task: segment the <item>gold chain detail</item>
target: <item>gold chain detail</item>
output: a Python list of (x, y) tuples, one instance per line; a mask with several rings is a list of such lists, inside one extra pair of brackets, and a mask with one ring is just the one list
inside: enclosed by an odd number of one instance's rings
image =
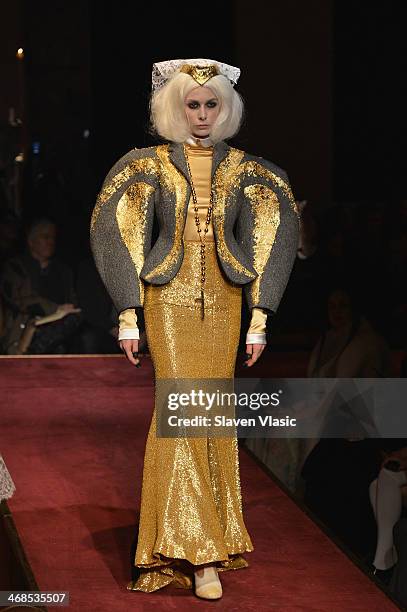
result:
[(201, 318), (204, 319), (204, 288), (206, 277), (205, 254), (205, 238), (210, 224), (213, 207), (212, 189), (211, 191), (210, 200), (205, 221), (205, 227), (203, 231), (203, 237), (202, 234), (201, 223), (200, 223), (198, 203), (190, 166), (186, 147), (184, 143), (184, 152), (190, 179), (191, 189), (194, 206), (195, 216), (195, 222), (198, 234), (201, 244), (200, 250), (201, 260)]

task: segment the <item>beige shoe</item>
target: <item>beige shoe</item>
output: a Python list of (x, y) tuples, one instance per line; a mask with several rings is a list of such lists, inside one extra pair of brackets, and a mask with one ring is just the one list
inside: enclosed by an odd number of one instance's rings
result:
[(218, 599), (222, 597), (222, 586), (218, 574), (217, 568), (214, 566), (207, 566), (194, 572), (195, 582), (195, 593), (198, 597), (206, 599)]

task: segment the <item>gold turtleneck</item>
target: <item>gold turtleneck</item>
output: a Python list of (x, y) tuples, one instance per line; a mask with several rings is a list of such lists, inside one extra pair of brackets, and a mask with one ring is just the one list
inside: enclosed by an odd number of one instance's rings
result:
[[(190, 144), (185, 144), (186, 153), (187, 155), (192, 177), (192, 181), (196, 192), (198, 207), (198, 213), (200, 221), (201, 235), (203, 239), (204, 231), (208, 207), (210, 203), (211, 187), (211, 177), (213, 150), (213, 147), (204, 147), (200, 145), (195, 146)], [(200, 241), (199, 235), (195, 221), (194, 204), (192, 194), (188, 206), (187, 217), (183, 237), (187, 241)], [(205, 242), (214, 241), (212, 217), (205, 238)]]

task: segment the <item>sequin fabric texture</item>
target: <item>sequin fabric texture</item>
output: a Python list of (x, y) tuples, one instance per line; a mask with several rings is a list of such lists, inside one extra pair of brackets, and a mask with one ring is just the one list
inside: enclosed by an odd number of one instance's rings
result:
[[(152, 592), (173, 582), (178, 587), (193, 588), (193, 565), (215, 562), (219, 571), (242, 568), (248, 565), (242, 554), (254, 550), (244, 522), (239, 470), (237, 437), (195, 438), (190, 437), (162, 438), (156, 436), (157, 410), (155, 405), (146, 444), (144, 463), (138, 543), (134, 562), (141, 572), (138, 579), (128, 584), (128, 590)], [(242, 288), (228, 280), (219, 265), (215, 241), (209, 240), (206, 245), (205, 319), (201, 320), (200, 298), (200, 242), (197, 234), (195, 240), (186, 240), (185, 235), (194, 239), (192, 222), (183, 238), (184, 257), (179, 271), (169, 283), (160, 286), (147, 284), (145, 288), (144, 311), (147, 337), (156, 379), (212, 378), (233, 379), (240, 329)], [(203, 165), (192, 164), (192, 172), (207, 168), (207, 180), (210, 181), (210, 169), (205, 158), (207, 151), (203, 153)], [(201, 225), (206, 211), (200, 209)]]

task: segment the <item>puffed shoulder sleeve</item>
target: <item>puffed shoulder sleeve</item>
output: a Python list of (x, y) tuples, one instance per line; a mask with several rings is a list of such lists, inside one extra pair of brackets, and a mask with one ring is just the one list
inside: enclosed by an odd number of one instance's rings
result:
[(260, 157), (245, 163), (245, 179), (243, 185), (243, 199), (236, 225), (236, 237), (240, 246), (250, 257), (258, 276), (252, 281), (243, 286), (249, 310), (254, 307), (276, 312), (286, 287), (295, 260), (299, 237), (299, 215), (286, 172)]
[(118, 312), (143, 305), (144, 297), (144, 285), (139, 276), (146, 257), (151, 248), (155, 196), (158, 190), (158, 165), (154, 147), (146, 149), (132, 150), (115, 164), (106, 177), (91, 216), (90, 237), (91, 247), (96, 266), (104, 284)]

